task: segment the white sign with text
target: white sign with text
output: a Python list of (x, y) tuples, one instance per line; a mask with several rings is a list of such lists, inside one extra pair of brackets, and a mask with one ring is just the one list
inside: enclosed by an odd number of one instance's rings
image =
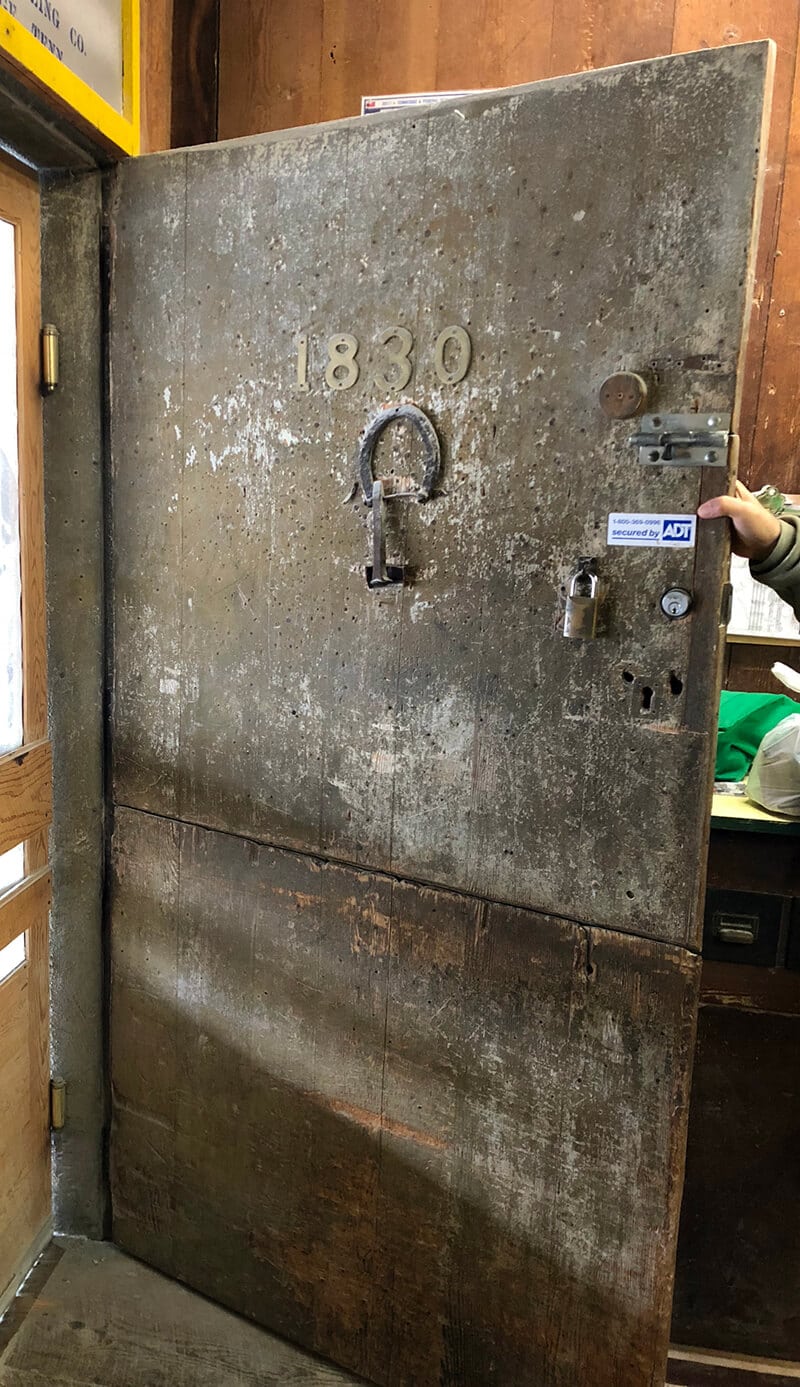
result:
[(611, 513), (608, 519), (607, 542), (609, 546), (691, 548), (695, 544), (696, 521), (695, 515), (671, 514)]
[(122, 73), (122, 10), (120, 0), (0, 0), (0, 8), (13, 16), (53, 55), (119, 113), (123, 108)]

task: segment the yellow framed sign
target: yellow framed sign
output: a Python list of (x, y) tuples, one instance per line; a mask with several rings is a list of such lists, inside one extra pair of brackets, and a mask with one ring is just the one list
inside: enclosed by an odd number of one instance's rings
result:
[(139, 0), (0, 0), (0, 60), (24, 80), (55, 100), (56, 105), (77, 118), (79, 123), (100, 137), (103, 144), (126, 155), (139, 153)]

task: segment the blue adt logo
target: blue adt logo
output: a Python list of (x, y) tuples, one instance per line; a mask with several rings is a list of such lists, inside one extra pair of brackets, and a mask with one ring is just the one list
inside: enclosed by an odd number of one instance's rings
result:
[(680, 520), (668, 518), (662, 521), (661, 538), (662, 542), (668, 541), (675, 542), (684, 542), (691, 541), (692, 535), (692, 520)]

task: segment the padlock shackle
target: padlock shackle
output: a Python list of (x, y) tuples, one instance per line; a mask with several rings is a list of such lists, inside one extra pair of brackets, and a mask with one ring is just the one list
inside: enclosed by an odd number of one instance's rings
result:
[(581, 558), (579, 562), (579, 566), (568, 584), (567, 593), (568, 598), (582, 597), (592, 599), (597, 598), (598, 588), (598, 576), (591, 566), (595, 561), (591, 558)]

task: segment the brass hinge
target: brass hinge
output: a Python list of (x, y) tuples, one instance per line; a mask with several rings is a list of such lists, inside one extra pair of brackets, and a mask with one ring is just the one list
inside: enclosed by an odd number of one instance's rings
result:
[(66, 1119), (66, 1083), (64, 1079), (55, 1075), (50, 1082), (50, 1125), (52, 1129), (57, 1131), (63, 1129)]

